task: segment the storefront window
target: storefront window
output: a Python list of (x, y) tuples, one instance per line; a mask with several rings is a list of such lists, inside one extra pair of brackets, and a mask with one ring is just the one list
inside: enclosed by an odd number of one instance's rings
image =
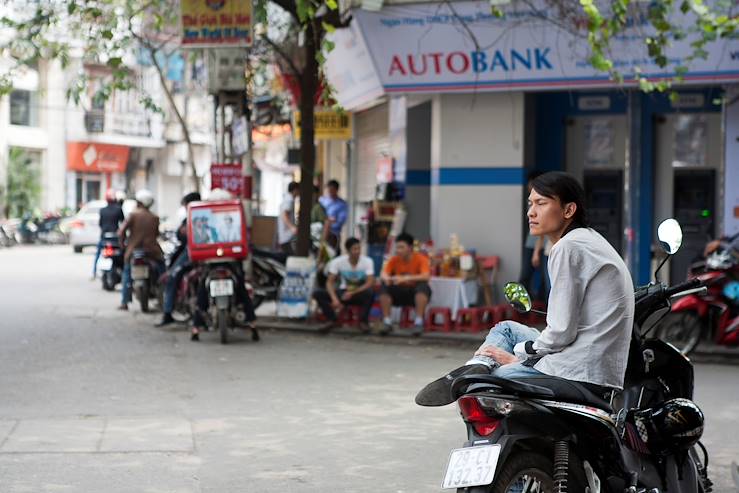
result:
[(29, 126), (38, 126), (38, 112), (37, 95), (35, 91), (19, 90), (13, 90), (10, 95), (10, 122), (12, 125)]

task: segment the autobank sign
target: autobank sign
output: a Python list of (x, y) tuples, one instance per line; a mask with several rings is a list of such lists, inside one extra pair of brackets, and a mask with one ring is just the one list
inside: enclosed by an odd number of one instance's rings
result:
[[(568, 29), (562, 29), (545, 3), (535, 0), (527, 2), (514, 1), (507, 5), (504, 18), (497, 18), (490, 14), (490, 2), (461, 2), (399, 5), (385, 8), (381, 12), (355, 11), (353, 21), (371, 60), (377, 83), (385, 93), (411, 92), (487, 91), (516, 89), (535, 90), (574, 87), (599, 87), (616, 85), (607, 75), (594, 70), (587, 61), (590, 52), (584, 33), (574, 34)], [(614, 41), (612, 51), (615, 65), (623, 74), (630, 74), (637, 65), (647, 75), (654, 78), (670, 76), (689, 52), (689, 38), (673, 47), (669, 53), (670, 65), (665, 70), (651, 63), (646, 55), (644, 39), (649, 24), (644, 16), (635, 15), (629, 19), (630, 29)], [(739, 80), (739, 54), (739, 41), (728, 40), (710, 45), (707, 59), (691, 63), (687, 81), (705, 83)], [(342, 32), (346, 29), (335, 32), (337, 48), (329, 55), (329, 63), (346, 68), (356, 63), (357, 57), (343, 49)], [(693, 20), (689, 16), (678, 14), (682, 17), (676, 21), (688, 27)], [(351, 89), (356, 93), (358, 86), (352, 85)]]

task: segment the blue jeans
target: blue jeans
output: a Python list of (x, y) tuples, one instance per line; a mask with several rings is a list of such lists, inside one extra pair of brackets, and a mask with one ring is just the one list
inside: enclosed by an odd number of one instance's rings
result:
[[(131, 262), (124, 262), (124, 266), (122, 276), (121, 303), (122, 305), (126, 305), (132, 301), (132, 289), (131, 266)], [(149, 274), (155, 276), (157, 281), (164, 269), (164, 265), (162, 261), (154, 264), (154, 270)]]
[[(513, 354), (515, 345), (522, 342), (532, 341), (539, 337), (539, 331), (535, 329), (513, 321), (504, 321), (497, 324), (490, 331), (481, 347), (490, 346), (495, 346), (509, 353)], [(480, 363), (489, 365), (495, 369), (491, 373), (497, 377), (506, 378), (515, 378), (524, 376), (539, 375), (543, 374), (532, 367), (524, 366), (519, 362), (509, 364), (501, 366), (492, 358), (484, 355), (475, 355), (467, 364), (473, 364)]]
[(189, 258), (187, 250), (184, 250), (176, 259), (170, 267), (170, 273), (164, 290), (163, 313), (171, 315), (174, 309), (176, 295), (177, 285), (181, 277), (181, 273), (183, 269), (189, 262)]
[(94, 260), (93, 266), (92, 277), (94, 278), (96, 277), (97, 267), (97, 263), (100, 257), (103, 245), (103, 241), (101, 240), (100, 239), (97, 245), (97, 249)]
[(126, 305), (131, 302), (131, 266), (130, 262), (125, 262), (122, 274), (121, 303), (122, 305)]

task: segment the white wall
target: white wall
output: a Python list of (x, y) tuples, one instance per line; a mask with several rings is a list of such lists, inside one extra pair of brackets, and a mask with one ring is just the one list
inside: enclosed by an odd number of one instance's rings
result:
[[(464, 247), (476, 250), (479, 255), (497, 255), (501, 257), (501, 271), (498, 278), (498, 294), (504, 282), (518, 279), (522, 244), (523, 210), (521, 206), (523, 199), (523, 185), (518, 183), (509, 184), (497, 183), (485, 178), (484, 169), (495, 168), (523, 168), (524, 162), (523, 144), (524, 114), (524, 99), (521, 93), (516, 94), (438, 95), (434, 97), (432, 112), (432, 144), (431, 160), (432, 174), (462, 168), (481, 168), (480, 180), (458, 185), (435, 181), (432, 175), (430, 221), (432, 236), (438, 247), (448, 247), (451, 233), (456, 233)], [(474, 170), (467, 176), (476, 177)]]

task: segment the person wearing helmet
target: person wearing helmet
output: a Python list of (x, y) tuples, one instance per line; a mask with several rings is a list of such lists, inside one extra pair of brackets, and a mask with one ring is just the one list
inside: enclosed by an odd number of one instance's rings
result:
[(161, 264), (160, 273), (163, 269), (163, 253), (157, 241), (159, 233), (159, 217), (151, 212), (150, 209), (154, 202), (153, 194), (147, 190), (139, 190), (135, 196), (137, 207), (122, 224), (118, 233), (123, 246), (125, 243), (124, 268), (122, 278), (122, 297), (119, 309), (127, 311), (131, 296), (130, 286), (131, 282), (131, 273), (130, 260), (135, 250), (139, 249), (144, 250), (149, 257)]
[(101, 231), (101, 235), (99, 240), (93, 265), (92, 280), (96, 280), (97, 266), (101, 253), (103, 245), (103, 239), (107, 233), (117, 233), (120, 224), (125, 220), (121, 205), (117, 198), (117, 192), (112, 189), (107, 189), (105, 196), (107, 205), (100, 210), (99, 226)]
[[(179, 245), (173, 254), (169, 269), (169, 274), (164, 288), (163, 305), (163, 319), (155, 326), (160, 327), (165, 326), (176, 322), (172, 314), (173, 313), (177, 286), (186, 272), (192, 267), (187, 250), (187, 219), (185, 214), (185, 218), (181, 223), (177, 231), (177, 236)], [(189, 203), (201, 200), (201, 195), (197, 192), (192, 192), (185, 195), (181, 201), (181, 206), (186, 209)]]

